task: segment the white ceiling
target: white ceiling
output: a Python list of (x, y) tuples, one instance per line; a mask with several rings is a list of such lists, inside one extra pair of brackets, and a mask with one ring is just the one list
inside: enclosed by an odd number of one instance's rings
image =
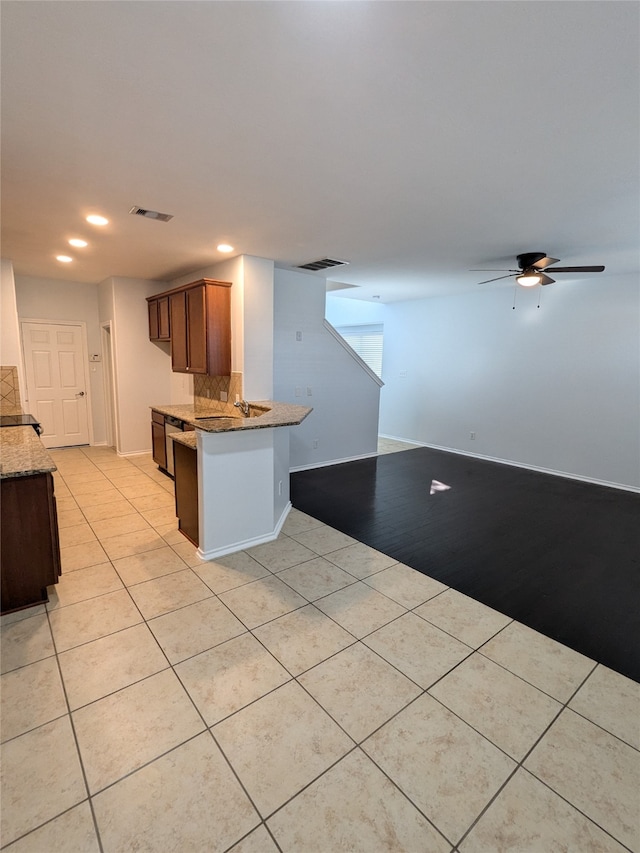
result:
[[(2, 0), (2, 256), (13, 260), (15, 274), (97, 282), (111, 275), (169, 280), (221, 260), (215, 245), (225, 240), (240, 253), (268, 257), (284, 268), (326, 256), (351, 261), (328, 277), (356, 286), (348, 295), (385, 301), (472, 290), (484, 276), (468, 269), (513, 267), (516, 253), (538, 250), (562, 259), (563, 265), (606, 264), (601, 277), (638, 271), (639, 195), (639, 4), (628, 2), (241, 2), (174, 0), (167, 2), (14, 2)], [(130, 215), (133, 204), (175, 215), (168, 224)], [(101, 231), (84, 223), (85, 214), (103, 212), (111, 224)], [(70, 251), (66, 239), (86, 236), (90, 248)], [(64, 268), (54, 256), (64, 250), (78, 259)]]

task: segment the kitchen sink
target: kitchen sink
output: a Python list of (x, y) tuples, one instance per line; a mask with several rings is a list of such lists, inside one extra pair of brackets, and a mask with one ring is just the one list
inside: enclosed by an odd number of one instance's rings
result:
[(236, 419), (243, 420), (247, 418), (255, 418), (264, 415), (271, 410), (264, 407), (256, 406), (250, 404), (249, 408), (249, 412), (247, 415), (225, 414), (227, 415), (218, 414), (199, 416), (195, 417), (195, 420), (230, 419)]

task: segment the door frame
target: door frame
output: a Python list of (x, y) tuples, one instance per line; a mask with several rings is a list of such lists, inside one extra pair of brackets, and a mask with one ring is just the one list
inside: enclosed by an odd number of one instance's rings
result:
[(106, 434), (107, 446), (115, 448), (117, 453), (118, 443), (118, 418), (117, 397), (115, 391), (115, 375), (114, 352), (111, 321), (105, 321), (100, 324), (103, 359), (103, 373), (105, 408)]
[[(84, 380), (86, 389), (85, 394), (87, 402), (87, 419), (89, 446), (94, 446), (93, 413), (89, 366), (86, 322), (79, 320), (56, 320), (49, 318), (33, 318), (19, 317), (20, 329), (20, 342), (22, 363), (25, 379), (25, 400), (29, 403), (29, 391), (24, 342), (23, 324), (33, 323), (51, 326), (63, 325), (80, 327), (82, 351)], [(72, 447), (81, 445), (69, 445)]]

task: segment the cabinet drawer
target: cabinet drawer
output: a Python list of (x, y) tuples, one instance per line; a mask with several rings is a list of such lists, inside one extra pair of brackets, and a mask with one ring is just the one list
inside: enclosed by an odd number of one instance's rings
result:
[(156, 411), (152, 410), (152, 421), (161, 425), (164, 426), (165, 419), (164, 415)]

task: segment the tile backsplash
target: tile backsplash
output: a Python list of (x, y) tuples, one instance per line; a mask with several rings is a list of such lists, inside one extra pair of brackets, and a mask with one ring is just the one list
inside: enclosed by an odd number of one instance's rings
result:
[(229, 376), (194, 375), (194, 407), (206, 409), (213, 402), (220, 403), (220, 392), (226, 392), (228, 405), (232, 408), (237, 395), (242, 400), (242, 373), (236, 371)]
[(17, 366), (0, 366), (0, 408), (6, 409), (11, 408), (19, 408), (21, 403)]

